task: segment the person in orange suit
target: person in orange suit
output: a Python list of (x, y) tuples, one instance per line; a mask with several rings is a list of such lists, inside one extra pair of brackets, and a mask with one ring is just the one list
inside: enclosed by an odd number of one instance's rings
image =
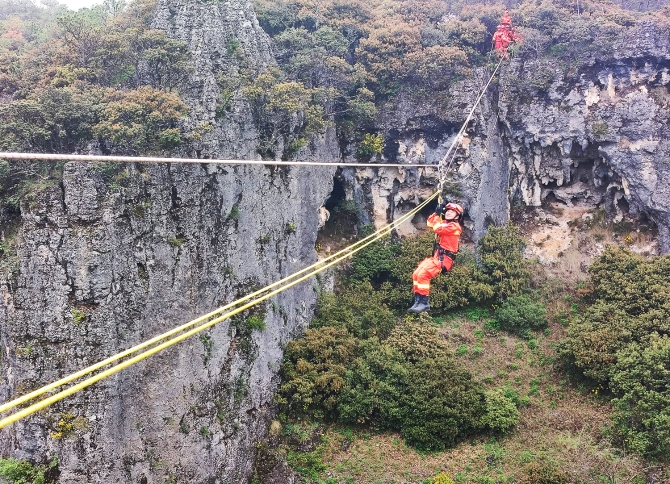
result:
[(429, 298), (430, 288), (430, 280), (443, 271), (450, 271), (459, 249), (460, 237), (462, 233), (462, 228), (461, 224), (464, 211), (462, 205), (445, 202), (437, 205), (434, 213), (429, 216), (426, 224), (436, 233), (436, 248), (432, 256), (423, 260), (412, 274), (414, 293), (415, 297), (413, 306), (407, 310), (411, 313), (427, 312), (430, 308)]
[(508, 12), (506, 11), (503, 16), (497, 30), (494, 34), (492, 38), (495, 50), (506, 57), (508, 56), (507, 49), (512, 43), (520, 42), (524, 39), (520, 34), (516, 32), (514, 27), (511, 24), (511, 18)]

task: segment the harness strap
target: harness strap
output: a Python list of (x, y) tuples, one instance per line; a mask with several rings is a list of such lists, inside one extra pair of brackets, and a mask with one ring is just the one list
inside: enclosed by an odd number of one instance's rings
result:
[(443, 272), (447, 271), (447, 270), (444, 266), (444, 256), (445, 256), (449, 257), (452, 261), (454, 263), (457, 255), (457, 253), (452, 252), (445, 249), (440, 246), (438, 246), (438, 257)]

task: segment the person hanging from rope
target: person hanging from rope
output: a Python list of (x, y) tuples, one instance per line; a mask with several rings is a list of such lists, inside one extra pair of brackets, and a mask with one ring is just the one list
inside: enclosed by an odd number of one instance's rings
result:
[(523, 40), (523, 36), (519, 33), (516, 30), (512, 25), (512, 21), (509, 14), (506, 10), (497, 29), (497, 30), (494, 34), (492, 39), (494, 46), (494, 50), (506, 58), (509, 58), (508, 47), (514, 43), (521, 43)]
[(464, 212), (463, 207), (456, 203), (444, 201), (437, 206), (434, 213), (430, 215), (426, 225), (436, 233), (436, 241), (433, 256), (423, 260), (412, 274), (414, 295), (414, 305), (407, 310), (411, 313), (420, 313), (430, 310), (429, 296), (431, 279), (444, 271), (450, 272), (459, 249), (460, 238), (462, 231), (462, 220)]

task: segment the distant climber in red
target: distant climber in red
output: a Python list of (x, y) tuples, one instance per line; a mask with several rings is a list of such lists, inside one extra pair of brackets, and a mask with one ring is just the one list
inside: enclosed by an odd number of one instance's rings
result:
[(508, 57), (508, 47), (513, 43), (519, 43), (523, 41), (523, 36), (519, 33), (517, 33), (515, 29), (511, 24), (511, 18), (508, 12), (506, 10), (497, 29), (492, 38), (495, 50), (501, 55)]

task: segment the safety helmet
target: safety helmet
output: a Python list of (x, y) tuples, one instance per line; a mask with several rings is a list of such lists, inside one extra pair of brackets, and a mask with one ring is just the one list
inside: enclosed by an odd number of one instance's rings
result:
[(448, 203), (445, 207), (445, 212), (449, 210), (453, 210), (454, 211), (460, 216), (462, 215), (464, 211), (462, 206), (456, 203)]

